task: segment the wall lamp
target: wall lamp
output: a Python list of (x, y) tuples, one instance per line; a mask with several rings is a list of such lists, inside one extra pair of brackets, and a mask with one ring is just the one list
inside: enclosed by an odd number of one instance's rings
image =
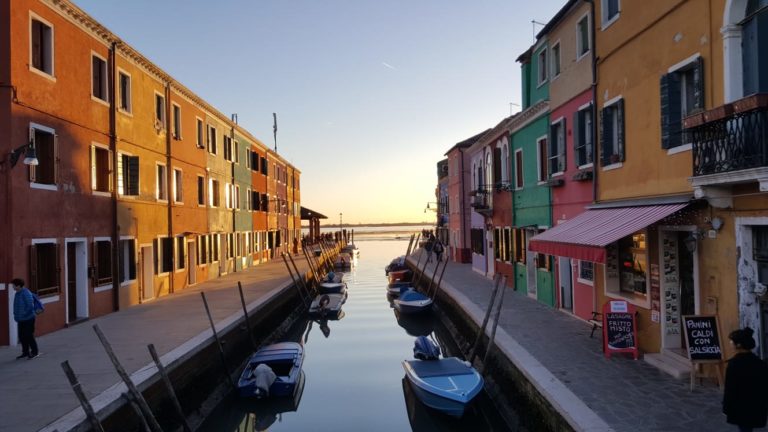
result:
[(686, 248), (691, 253), (695, 252), (697, 248), (698, 242), (704, 238), (704, 232), (698, 229), (691, 232), (683, 241)]
[(15, 167), (23, 152), (24, 156), (23, 163), (26, 165), (31, 165), (35, 166), (39, 164), (39, 162), (36, 156), (36, 153), (34, 140), (30, 140), (30, 142), (21, 146), (20, 146), (12, 151), (9, 156), (9, 160), (11, 168)]

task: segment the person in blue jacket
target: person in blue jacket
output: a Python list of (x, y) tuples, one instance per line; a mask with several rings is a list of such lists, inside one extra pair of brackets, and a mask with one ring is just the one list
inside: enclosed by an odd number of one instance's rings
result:
[(21, 279), (16, 278), (10, 282), (15, 292), (13, 309), (14, 319), (18, 324), (18, 337), (22, 347), (22, 354), (16, 357), (16, 359), (26, 358), (31, 359), (38, 357), (39, 353), (37, 344), (34, 337), (35, 316), (34, 299), (32, 292), (25, 286), (25, 282)]

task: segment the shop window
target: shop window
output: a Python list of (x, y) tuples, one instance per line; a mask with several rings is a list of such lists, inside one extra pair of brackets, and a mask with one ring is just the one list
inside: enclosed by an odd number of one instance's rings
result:
[(135, 239), (121, 239), (119, 245), (119, 280), (121, 284), (124, 283), (135, 280), (136, 278), (135, 244)]
[(98, 286), (107, 285), (112, 283), (112, 261), (111, 240), (99, 240), (94, 242), (93, 249), (93, 261), (94, 271), (93, 269), (94, 286)]
[(58, 244), (50, 242), (30, 244), (30, 280), (29, 289), (40, 297), (52, 296), (60, 294), (60, 273)]
[(606, 247), (606, 291), (630, 299), (645, 298), (647, 291), (647, 267), (646, 235), (642, 233), (638, 233), (625, 237)]
[(496, 260), (502, 260), (501, 245), (502, 245), (501, 236), (501, 232), (500, 228), (496, 227), (493, 231), (493, 240), (494, 244), (493, 246), (494, 252), (494, 256)]

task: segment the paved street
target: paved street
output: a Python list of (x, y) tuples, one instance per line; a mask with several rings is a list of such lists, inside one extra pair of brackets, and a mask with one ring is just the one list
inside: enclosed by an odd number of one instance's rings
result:
[[(235, 282), (242, 281), (249, 308), (254, 308), (291, 284), (282, 261), (274, 261), (248, 270), (203, 283), (180, 293), (130, 308), (38, 338), (43, 355), (34, 361), (15, 360), (19, 347), (0, 347), (0, 432), (53, 431), (54, 426), (45, 426), (69, 413), (55, 425), (60, 428), (82, 414), (59, 364), (67, 359), (79, 377), (88, 396), (97, 407), (114, 394), (114, 386), (119, 380), (92, 329), (92, 324), (99, 324), (128, 371), (133, 373), (147, 369), (151, 361), (146, 349), (147, 344), (154, 343), (164, 362), (211, 336), (199, 292), (205, 290), (217, 327), (242, 316)], [(589, 339), (589, 325), (510, 290), (506, 293), (502, 319), (496, 339), (502, 351), (515, 362), (555, 406), (584, 431), (712, 431), (731, 430), (720, 411), (720, 391), (712, 385), (689, 392), (686, 381), (675, 380), (643, 362), (620, 356), (604, 359), (599, 338)], [(490, 297), (492, 281), (473, 272), (469, 265), (450, 264), (443, 279), (442, 292), (454, 297), (476, 321), (480, 322)], [(303, 270), (307, 266), (303, 261), (298, 264)]]
[[(600, 337), (590, 338), (591, 326), (568, 314), (553, 309), (508, 288), (504, 300), (502, 316), (496, 339), (506, 353), (527, 365), (529, 372), (540, 371), (542, 365), (546, 371), (538, 377), (541, 387), (549, 391), (561, 406), (573, 411), (572, 415), (581, 419), (581, 424), (589, 430), (606, 430), (605, 425), (616, 431), (723, 431), (736, 430), (733, 426), (727, 424), (721, 410), (721, 392), (714, 384), (708, 384), (690, 393), (687, 380), (677, 380), (641, 360), (635, 361), (628, 356), (616, 355), (608, 360), (602, 355)], [(472, 270), (471, 265), (451, 263), (447, 268), (442, 284), (443, 290), (461, 303), (464, 298), (465, 308), (479, 324), (490, 300), (493, 282)], [(426, 271), (430, 276), (435, 268), (432, 263)], [(581, 403), (573, 403), (573, 394)], [(597, 420), (585, 408), (598, 416)], [(562, 388), (551, 380), (555, 378)]]

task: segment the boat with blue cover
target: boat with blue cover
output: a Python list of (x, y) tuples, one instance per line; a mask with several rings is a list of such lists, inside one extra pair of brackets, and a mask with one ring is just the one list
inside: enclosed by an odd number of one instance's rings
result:
[(317, 296), (310, 305), (308, 313), (311, 317), (315, 317), (333, 319), (337, 319), (341, 313), (341, 309), (347, 298), (347, 293), (345, 290), (343, 293), (335, 294), (322, 294)]
[(484, 383), (482, 376), (467, 362), (454, 357), (439, 359), (439, 349), (425, 335), (416, 339), (414, 350), (414, 356), (417, 360), (404, 360), (402, 364), (408, 380), (411, 384), (414, 392), (421, 402), (430, 407), (454, 417), (462, 417), (467, 406), (482, 390)]
[(258, 397), (256, 398), (293, 395), (301, 374), (304, 357), (304, 349), (299, 343), (291, 342), (283, 342), (269, 345), (260, 349), (249, 358), (237, 384), (239, 395), (245, 397)]
[(404, 292), (401, 291), (401, 293), (398, 298), (393, 301), (394, 308), (398, 310), (400, 313), (405, 314), (418, 313), (427, 311), (431, 309), (433, 302), (431, 298), (413, 289), (408, 289)]

